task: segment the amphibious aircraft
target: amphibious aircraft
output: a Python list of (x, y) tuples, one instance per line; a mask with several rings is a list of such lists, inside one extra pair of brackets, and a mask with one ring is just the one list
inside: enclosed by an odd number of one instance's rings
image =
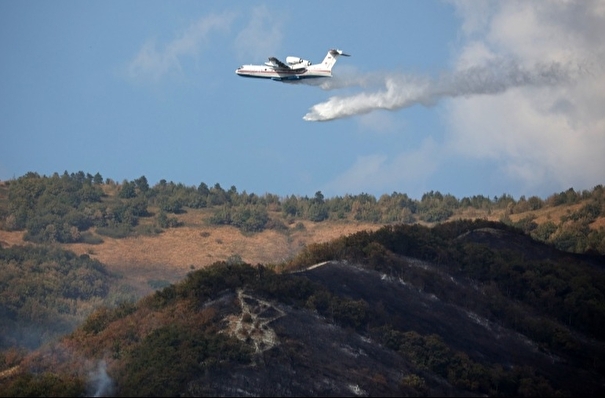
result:
[(285, 63), (274, 57), (269, 57), (269, 61), (262, 65), (242, 65), (234, 72), (240, 76), (256, 78), (265, 78), (285, 82), (311, 78), (317, 78), (332, 77), (331, 70), (339, 56), (351, 56), (337, 49), (330, 49), (321, 63), (314, 65), (309, 61), (298, 57), (288, 56)]

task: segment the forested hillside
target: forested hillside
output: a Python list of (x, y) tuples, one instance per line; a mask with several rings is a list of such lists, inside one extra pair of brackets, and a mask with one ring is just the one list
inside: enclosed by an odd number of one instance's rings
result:
[(0, 187), (0, 228), (9, 231), (26, 231), (24, 239), (39, 243), (101, 243), (104, 236), (118, 238), (139, 235), (152, 235), (181, 225), (178, 215), (193, 209), (208, 209), (211, 213), (206, 222), (211, 225), (232, 225), (247, 233), (260, 232), (267, 229), (286, 231), (302, 221), (319, 222), (342, 221), (375, 223), (379, 225), (402, 223), (406, 224), (421, 223), (427, 225), (463, 218), (497, 220), (521, 229), (536, 239), (553, 245), (561, 250), (579, 253), (590, 251), (605, 254), (605, 190), (601, 184), (588, 191), (576, 192), (572, 188), (544, 199), (535, 196), (516, 199), (505, 193), (498, 197), (490, 198), (482, 195), (460, 198), (432, 191), (424, 194), (420, 200), (411, 199), (404, 193), (385, 194), (378, 198), (364, 193), (327, 198), (319, 191), (312, 198), (291, 195), (282, 198), (270, 193), (260, 195), (239, 191), (233, 186), (226, 190), (217, 183), (213, 186), (202, 183), (195, 187), (163, 180), (151, 187), (144, 176), (132, 181), (125, 180), (119, 184), (100, 175), (81, 172), (47, 177), (29, 173), (12, 181), (4, 181)]
[[(47, 176), (31, 173), (0, 185), (0, 395), (94, 395), (100, 392), (122, 395), (348, 395), (353, 394), (386, 395), (599, 395), (603, 392), (605, 309), (605, 193), (601, 184), (588, 191), (567, 190), (544, 199), (476, 196), (461, 199), (431, 191), (418, 200), (396, 192), (379, 198), (366, 194), (327, 198), (319, 191), (313, 197), (260, 195), (204, 184), (191, 187), (163, 180), (151, 187), (145, 177), (117, 183), (98, 174), (66, 173)], [(138, 302), (143, 293), (159, 290)]]
[(341, 237), (333, 241), (311, 245), (289, 261), (278, 266), (250, 265), (235, 259), (190, 273), (183, 281), (163, 289), (137, 303), (98, 309), (74, 333), (59, 342), (23, 358), (4, 354), (0, 391), (7, 396), (34, 395), (43, 390), (58, 395), (104, 394), (138, 396), (192, 395), (267, 396), (335, 395), (522, 396), (601, 396), (605, 389), (605, 258), (601, 255), (567, 253), (535, 241), (521, 231), (500, 222), (468, 221), (447, 222), (433, 227), (400, 224)]
[(14, 347), (37, 348), (43, 343), (54, 339), (72, 331), (95, 309), (103, 305), (111, 305), (123, 301), (133, 301), (136, 297), (121, 282), (118, 276), (110, 273), (104, 265), (86, 255), (78, 256), (72, 252), (56, 248), (44, 247), (31, 246), (0, 248), (0, 350)]

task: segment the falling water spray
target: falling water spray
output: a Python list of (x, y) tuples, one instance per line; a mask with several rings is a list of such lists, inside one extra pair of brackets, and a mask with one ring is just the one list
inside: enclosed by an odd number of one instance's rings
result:
[[(392, 73), (383, 75), (380, 79), (375, 74), (371, 79), (358, 76), (336, 82), (336, 87), (359, 85), (366, 88), (362, 92), (352, 95), (331, 97), (325, 102), (314, 105), (302, 119), (308, 121), (326, 121), (368, 113), (378, 109), (395, 110), (406, 108), (415, 105), (432, 106), (442, 98), (481, 95), (494, 95), (515, 87), (529, 87), (556, 86), (571, 82), (578, 78), (583, 69), (577, 65), (566, 65), (558, 63), (543, 64), (525, 67), (513, 62), (498, 61), (482, 66), (477, 66), (454, 72), (444, 74), (437, 78)], [(372, 87), (376, 81), (380, 81), (379, 87), (372, 91), (367, 87)], [(328, 82), (324, 89), (336, 88)]]

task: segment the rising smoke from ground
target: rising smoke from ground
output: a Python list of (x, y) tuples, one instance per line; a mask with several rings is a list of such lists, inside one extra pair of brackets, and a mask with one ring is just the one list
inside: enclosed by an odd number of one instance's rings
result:
[(590, 72), (588, 65), (552, 63), (535, 65), (529, 68), (510, 61), (492, 61), (482, 66), (476, 66), (453, 72), (442, 74), (439, 78), (434, 78), (396, 73), (351, 75), (332, 81), (316, 84), (322, 88), (328, 90), (354, 86), (360, 86), (364, 88), (363, 92), (352, 95), (331, 97), (328, 101), (314, 105), (302, 119), (308, 121), (328, 121), (368, 113), (378, 109), (395, 110), (406, 108), (415, 105), (432, 106), (442, 98), (480, 95), (497, 94), (515, 87), (530, 87), (557, 86), (575, 81), (579, 76)]
[(93, 371), (89, 373), (89, 391), (91, 396), (97, 397), (110, 396), (113, 392), (113, 382), (107, 372), (107, 367), (106, 362), (102, 360), (97, 364), (97, 368)]

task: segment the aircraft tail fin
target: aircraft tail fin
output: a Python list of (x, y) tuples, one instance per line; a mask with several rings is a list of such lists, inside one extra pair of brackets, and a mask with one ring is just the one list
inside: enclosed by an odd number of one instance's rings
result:
[(333, 49), (329, 50), (326, 56), (322, 62), (322, 66), (326, 67), (327, 69), (331, 70), (339, 56), (350, 56), (349, 54), (345, 54), (343, 51), (336, 49)]

